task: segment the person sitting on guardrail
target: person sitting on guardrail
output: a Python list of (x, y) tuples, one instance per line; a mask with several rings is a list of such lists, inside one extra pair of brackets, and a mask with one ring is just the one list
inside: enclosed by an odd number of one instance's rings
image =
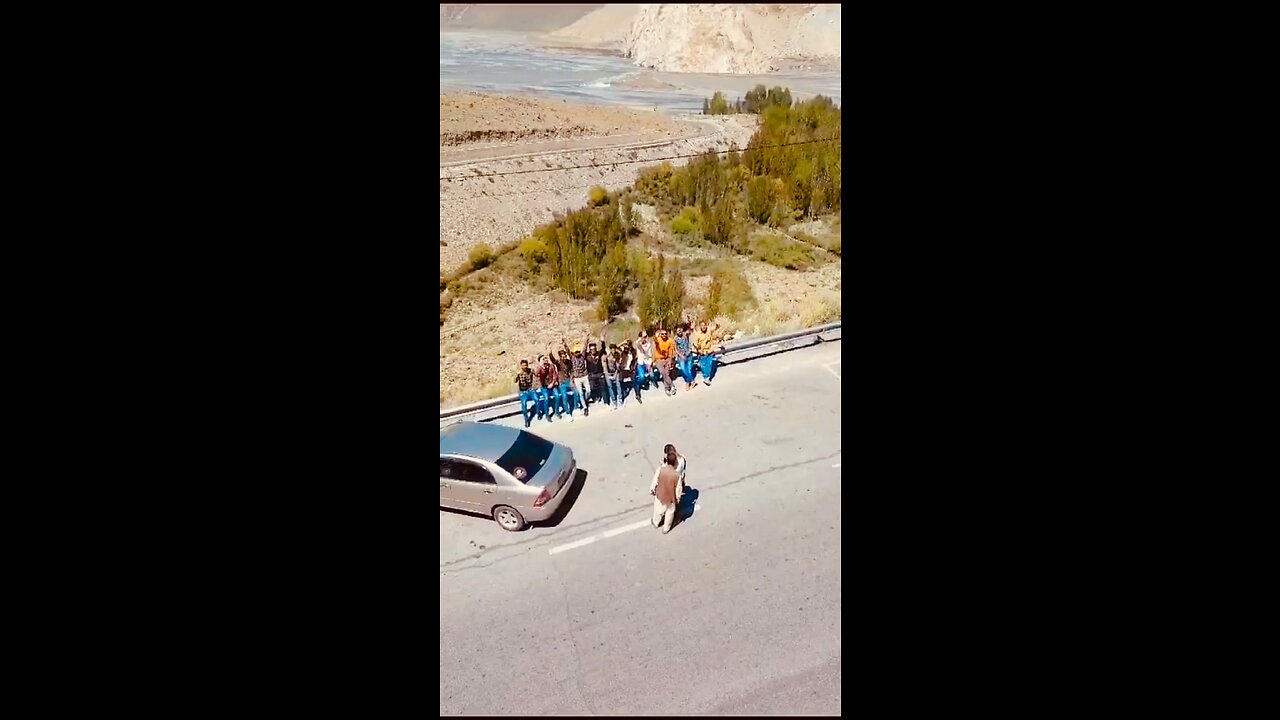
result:
[(537, 359), (537, 368), (535, 372), (535, 379), (540, 387), (537, 400), (539, 407), (540, 416), (544, 414), (549, 423), (553, 421), (553, 415), (555, 411), (555, 405), (559, 390), (558, 376), (554, 367), (546, 355), (540, 355)]
[(676, 347), (676, 364), (679, 375), (686, 381), (686, 392), (694, 388), (695, 372), (693, 362), (694, 361), (690, 334), (691, 329), (689, 323), (683, 321), (677, 329), (675, 341)]
[[(574, 344), (570, 358), (571, 385), (577, 396), (578, 405), (583, 409), (584, 417), (589, 417), (590, 391), (591, 387), (588, 375), (586, 360), (583, 355), (583, 346), (581, 342)], [(562, 339), (562, 344), (565, 350), (570, 349), (566, 340)]]
[(561, 404), (561, 413), (567, 412), (570, 422), (573, 422), (574, 401), (571, 396), (572, 392), (571, 367), (567, 350), (561, 349), (558, 356), (550, 350), (557, 373), (559, 382), (558, 398)]
[(717, 361), (715, 354), (716, 350), (721, 350), (718, 330), (720, 325), (716, 323), (709, 331), (707, 320), (703, 319), (700, 324), (700, 331), (693, 335), (693, 343), (694, 351), (698, 356), (704, 384), (710, 386), (715, 373)]
[(654, 342), (654, 363), (661, 378), (665, 392), (669, 396), (675, 393), (671, 378), (675, 355), (675, 343), (665, 328), (660, 328)]
[(607, 402), (607, 391), (604, 386), (604, 373), (601, 353), (594, 342), (587, 346), (585, 357), (592, 396), (595, 402)]
[[(619, 346), (619, 359), (618, 363), (619, 373), (619, 382), (622, 388), (620, 404), (625, 404), (625, 399), (629, 390), (633, 388), (637, 376), (635, 351), (627, 339)], [(639, 402), (639, 391), (636, 387), (637, 402)]]
[(652, 341), (644, 329), (640, 329), (634, 347), (636, 355), (637, 368), (635, 386), (637, 400), (640, 401), (641, 389), (649, 390), (653, 369)]
[(614, 345), (605, 352), (601, 359), (605, 381), (605, 400), (615, 411), (621, 406), (622, 395), (620, 377), (620, 364), (621, 354), (618, 346)]
[(519, 364), (519, 370), (514, 380), (518, 386), (522, 417), (526, 428), (530, 427), (533, 415), (537, 412), (537, 399), (533, 388), (534, 376), (527, 359), (520, 359)]

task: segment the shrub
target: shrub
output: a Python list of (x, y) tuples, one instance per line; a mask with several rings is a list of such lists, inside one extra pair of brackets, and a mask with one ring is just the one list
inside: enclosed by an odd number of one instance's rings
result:
[(751, 219), (761, 224), (767, 223), (771, 217), (775, 202), (772, 181), (767, 177), (756, 177), (749, 182), (747, 187), (748, 197), (748, 214)]
[(544, 262), (546, 260), (548, 251), (547, 245), (540, 239), (536, 237), (532, 237), (523, 241), (519, 247), (519, 252), (531, 265)]
[(662, 326), (668, 328), (675, 328), (680, 320), (683, 310), (684, 288), (683, 276), (678, 267), (668, 270), (665, 265), (665, 258), (660, 255), (653, 270), (641, 283), (638, 312), (642, 325), (646, 327)]
[(749, 283), (737, 261), (720, 266), (714, 273), (708, 291), (704, 317), (718, 317), (722, 315), (735, 319), (745, 310), (753, 306), (755, 302)]
[(493, 252), (489, 245), (482, 243), (471, 250), (468, 256), (469, 262), (472, 270), (478, 270), (487, 266), (493, 261), (494, 257)]
[(615, 244), (605, 256), (600, 264), (599, 275), (596, 282), (599, 295), (597, 314), (599, 320), (606, 320), (626, 309), (625, 294), (628, 288), (628, 259), (625, 244)]
[(833, 321), (841, 317), (839, 294), (825, 290), (804, 299), (799, 312), (799, 320), (802, 327), (811, 327)]
[(716, 115), (729, 114), (733, 112), (733, 110), (724, 96), (722, 92), (716, 91), (707, 105), (707, 110), (706, 114)]
[(595, 186), (590, 189), (588, 197), (589, 203), (593, 208), (604, 204), (608, 201), (608, 193), (603, 187)]
[(671, 228), (674, 233), (681, 235), (694, 232), (698, 226), (698, 212), (692, 208), (687, 207), (682, 210), (681, 214), (674, 219), (671, 224)]
[(750, 241), (749, 246), (750, 254), (756, 259), (778, 267), (795, 270), (808, 270), (818, 263), (812, 247), (770, 234), (761, 234)]

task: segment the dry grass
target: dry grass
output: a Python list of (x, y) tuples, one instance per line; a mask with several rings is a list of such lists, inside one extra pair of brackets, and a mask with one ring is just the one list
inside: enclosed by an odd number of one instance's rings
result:
[(513, 380), (515, 373), (514, 369), (511, 373), (513, 378), (488, 382), (478, 385), (469, 384), (441, 385), (440, 390), (441, 408), (450, 408), (517, 393), (517, 387)]

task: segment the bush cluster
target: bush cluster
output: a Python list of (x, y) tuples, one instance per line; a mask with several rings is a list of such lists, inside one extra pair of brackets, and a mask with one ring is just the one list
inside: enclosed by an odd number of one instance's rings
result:
[[(642, 171), (631, 189), (615, 195), (598, 186), (590, 189), (586, 207), (556, 216), (552, 222), (537, 228), (530, 237), (494, 252), (485, 245), (474, 248), (462, 269), (441, 279), (441, 290), (458, 286), (461, 276), (485, 267), (515, 247), (538, 282), (564, 291), (572, 298), (598, 300), (596, 314), (603, 320), (626, 311), (629, 297), (635, 297), (640, 318), (647, 327), (661, 322), (672, 328), (680, 317), (684, 300), (683, 274), (678, 266), (668, 267), (660, 254), (655, 262), (643, 252), (628, 248), (628, 239), (637, 233), (632, 215), (633, 200), (655, 204), (671, 221), (672, 232), (687, 235), (784, 267), (802, 269), (816, 264), (811, 247), (771, 236), (749, 237), (750, 222), (781, 228), (802, 217), (840, 210), (840, 108), (823, 96), (794, 104), (788, 89), (760, 86), (732, 104), (719, 92), (704, 104), (706, 113), (760, 112), (761, 125), (743, 153), (735, 149), (722, 158), (715, 152), (706, 153), (678, 169), (666, 162)], [(730, 314), (751, 300), (746, 282), (726, 270), (712, 277), (712, 299), (717, 314)]]
[(732, 103), (727, 100), (721, 92), (715, 92), (712, 98), (703, 100), (702, 114), (707, 115), (735, 114), (742, 113), (760, 114), (770, 107), (779, 107), (790, 108), (792, 104), (792, 98), (788, 88), (776, 87), (768, 89), (762, 84), (757, 86), (752, 90), (747, 92), (745, 98), (740, 98)]

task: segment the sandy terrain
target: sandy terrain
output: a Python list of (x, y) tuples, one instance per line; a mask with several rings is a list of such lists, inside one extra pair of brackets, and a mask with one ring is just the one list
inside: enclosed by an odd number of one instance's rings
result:
[[(757, 117), (744, 115), (676, 120), (660, 113), (549, 103), (516, 98), (484, 98), (485, 112), (460, 106), (480, 97), (470, 94), (441, 101), (442, 127), (452, 128), (451, 137), (476, 136), (473, 129), (485, 128), (485, 142), (472, 142), (441, 147), (441, 176), (455, 179), (439, 181), (441, 210), (441, 272), (451, 272), (466, 261), (469, 251), (482, 242), (494, 247), (526, 237), (537, 226), (552, 220), (552, 213), (585, 206), (589, 188), (598, 185), (614, 190), (630, 184), (647, 162), (736, 145), (744, 149), (755, 128)], [(582, 135), (550, 138), (536, 133), (555, 130), (547, 106), (552, 106), (560, 120), (587, 129)], [(515, 175), (470, 178), (514, 171)]]
[(448, 93), (440, 95), (440, 138), (442, 146), (458, 146), (466, 144), (574, 138), (607, 137), (626, 131), (660, 133), (680, 131), (680, 125), (667, 116), (651, 112), (641, 112), (614, 107), (583, 106), (532, 98), (495, 96), (476, 93)]
[(444, 29), (483, 29), (533, 31), (547, 31), (563, 28), (595, 10), (604, 7), (599, 4), (440, 4), (440, 26)]
[(572, 24), (548, 34), (550, 40), (575, 41), (581, 43), (611, 45), (621, 46), (626, 33), (641, 7), (636, 4), (609, 4), (586, 15)]

